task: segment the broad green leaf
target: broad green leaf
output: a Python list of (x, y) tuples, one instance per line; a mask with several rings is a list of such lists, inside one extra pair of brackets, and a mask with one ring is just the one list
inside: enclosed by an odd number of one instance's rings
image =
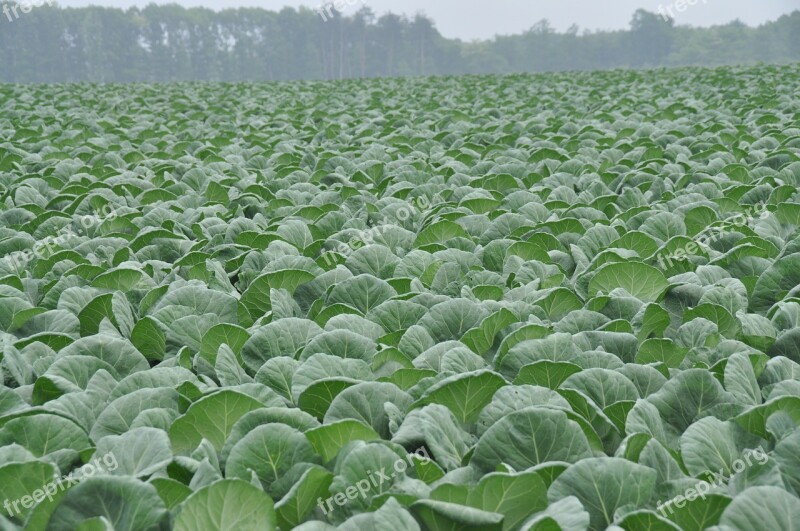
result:
[(546, 360), (542, 360), (522, 367), (514, 381), (514, 385), (535, 385), (549, 388), (550, 389), (558, 389), (563, 381), (573, 374), (577, 373), (581, 371), (580, 367), (572, 363), (564, 362), (554, 362)]
[(0, 467), (0, 496), (3, 500), (12, 502), (0, 508), (0, 514), (15, 519), (20, 522), (24, 521), (28, 515), (33, 504), (41, 501), (47, 496), (53, 496), (53, 491), (59, 487), (53, 482), (57, 475), (57, 470), (52, 464), (35, 461), (7, 463)]
[(669, 504), (657, 503), (657, 510), (660, 514), (674, 522), (683, 529), (705, 529), (718, 524), (722, 513), (732, 500), (726, 496), (715, 494), (709, 494), (703, 497), (695, 495), (693, 499), (684, 501), (681, 508), (677, 507), (675, 503)]
[(311, 466), (293, 486), (291, 490), (275, 505), (278, 523), (281, 529), (291, 529), (300, 524), (316, 507), (319, 499), (326, 499), (333, 476), (330, 472), (319, 466)]
[(265, 424), (252, 430), (234, 445), (225, 464), (225, 476), (229, 478), (236, 477), (250, 481), (251, 472), (255, 472), (263, 487), (267, 491), (295, 465), (319, 462), (310, 443), (302, 432), (283, 424)]
[(135, 269), (121, 268), (109, 271), (94, 278), (91, 285), (94, 287), (116, 291), (128, 292), (142, 280), (144, 273)]
[(796, 424), (800, 424), (800, 397), (792, 396), (780, 396), (767, 401), (763, 404), (751, 407), (737, 416), (733, 419), (736, 423), (746, 429), (747, 431), (765, 439), (770, 438), (767, 428), (768, 420), (770, 416), (778, 412), (788, 415)]
[(351, 441), (358, 440), (362, 440), (366, 441), (380, 439), (380, 436), (370, 427), (357, 420), (349, 419), (345, 419), (321, 426), (307, 431), (305, 434), (316, 452), (321, 456), (324, 462), (328, 462), (335, 458), (341, 448)]
[(594, 295), (598, 293), (609, 294), (615, 289), (621, 288), (641, 300), (648, 302), (658, 301), (669, 285), (663, 274), (657, 269), (642, 263), (632, 262), (607, 264), (599, 269), (592, 278), (589, 285), (589, 294)]
[(168, 436), (163, 430), (153, 428), (141, 427), (130, 431), (119, 436), (106, 436), (98, 442), (94, 455), (98, 457), (113, 456), (116, 466), (107, 468), (112, 475), (140, 478), (151, 476), (160, 471), (165, 470), (173, 458)]
[(235, 422), (246, 413), (265, 406), (261, 402), (249, 396), (231, 390), (224, 390), (205, 397), (194, 403), (189, 407), (185, 414), (176, 420), (171, 427), (169, 433), (174, 452), (181, 454), (189, 453), (197, 447), (204, 438), (211, 442), (217, 450), (221, 449)]
[(781, 488), (773, 486), (757, 486), (746, 490), (734, 499), (725, 509), (720, 518), (720, 524), (738, 531), (758, 529), (792, 529), (800, 516), (800, 499)]
[(147, 359), (159, 361), (164, 358), (166, 343), (165, 335), (164, 334), (154, 320), (148, 317), (144, 317), (136, 322), (130, 337), (132, 343)]
[(547, 487), (537, 472), (523, 472), (514, 474), (493, 473), (487, 475), (482, 478), (475, 489), (469, 493), (468, 500), (470, 505), (488, 512), (492, 512), (504, 515), (503, 529), (516, 529), (529, 515), (545, 509), (547, 505)]
[(216, 364), (216, 358), (220, 345), (224, 344), (229, 346), (234, 353), (238, 355), (243, 347), (251, 336), (245, 329), (236, 325), (221, 323), (208, 330), (202, 338), (200, 351), (200, 355), (213, 366)]
[(95, 476), (87, 478), (69, 490), (52, 513), (46, 529), (57, 531), (74, 531), (85, 521), (98, 517), (103, 517), (118, 531), (144, 531), (165, 525), (169, 514), (163, 502), (153, 486), (128, 477)]
[(261, 490), (244, 481), (236, 479), (225, 479), (200, 489), (187, 498), (181, 505), (174, 526), (175, 531), (238, 531), (246, 529), (278, 530), (272, 499)]
[(579, 424), (568, 418), (565, 412), (559, 410), (533, 406), (507, 415), (490, 427), (479, 440), (472, 456), (471, 464), (484, 471), (492, 471), (503, 462), (516, 470), (523, 470), (550, 461), (575, 462), (582, 459), (591, 457), (592, 453), (588, 442)]
[(503, 525), (504, 515), (455, 504), (431, 500), (421, 500), (412, 504), (411, 509), (417, 518), (423, 522), (427, 529), (434, 531), (464, 531), (468, 530), (497, 531), (504, 529)]
[(433, 403), (441, 404), (449, 408), (461, 423), (470, 424), (474, 422), (482, 410), (490, 401), (495, 392), (507, 383), (499, 374), (489, 371), (476, 371), (468, 373), (459, 374), (443, 379), (427, 389), (425, 393), (415, 405), (423, 405)]
[(599, 457), (584, 459), (572, 465), (556, 479), (549, 489), (548, 496), (552, 502), (574, 495), (579, 499), (590, 515), (590, 530), (603, 530), (613, 521), (616, 510), (623, 506), (640, 507), (649, 502), (654, 490), (656, 481), (656, 471), (620, 458)]
[(468, 331), (462, 336), (461, 341), (479, 355), (483, 355), (491, 348), (497, 334), (504, 328), (517, 321), (516, 315), (504, 308), (484, 319), (479, 326)]
[(171, 510), (175, 508), (194, 492), (189, 487), (176, 480), (168, 478), (154, 478), (149, 481), (156, 489), (159, 495), (164, 502), (167, 508)]

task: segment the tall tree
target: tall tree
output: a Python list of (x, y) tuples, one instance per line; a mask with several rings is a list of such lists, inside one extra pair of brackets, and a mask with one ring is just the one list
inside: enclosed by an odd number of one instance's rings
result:
[(631, 66), (647, 66), (651, 67), (660, 65), (671, 51), (674, 38), (674, 20), (639, 8), (634, 14), (631, 22), (630, 41)]
[(579, 32), (576, 26), (560, 34), (544, 19), (520, 35), (499, 36), (489, 40), (468, 42), (441, 37), (430, 18), (419, 14), (410, 19), (390, 13), (378, 17), (366, 6), (350, 13), (326, 12), (324, 18), (315, 10), (286, 8), (278, 12), (254, 8), (225, 9), (218, 12), (201, 8), (187, 9), (174, 4), (162, 5), (150, 4), (142, 9), (85, 8), (65, 9), (45, 5), (8, 15), (0, 14), (0, 82), (104, 82), (198, 80), (251, 80), (334, 79), (357, 77), (602, 69), (614, 68), (800, 61), (800, 10), (754, 29), (739, 22), (708, 28), (676, 27), (673, 21), (640, 9), (634, 13), (629, 31)]

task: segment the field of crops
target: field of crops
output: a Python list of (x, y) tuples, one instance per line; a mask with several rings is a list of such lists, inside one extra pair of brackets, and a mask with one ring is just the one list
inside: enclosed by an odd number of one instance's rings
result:
[(74, 85), (0, 87), (0, 530), (281, 530), (326, 531), (662, 530), (777, 531), (796, 529), (800, 508), (800, 66), (278, 84)]

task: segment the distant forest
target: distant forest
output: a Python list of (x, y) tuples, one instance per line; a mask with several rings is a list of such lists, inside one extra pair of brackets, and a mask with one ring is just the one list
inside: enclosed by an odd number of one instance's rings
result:
[(431, 20), (422, 15), (407, 17), (389, 14), (378, 17), (369, 8), (330, 17), (313, 10), (285, 8), (279, 12), (250, 8), (214, 10), (166, 5), (124, 10), (115, 8), (61, 8), (46, 1), (28, 0), (19, 5), (0, 3), (0, 82), (160, 82), (184, 80), (217, 81), (331, 79), (386, 76), (440, 75), (640, 68), (687, 65), (716, 65), (800, 62), (800, 10), (755, 28), (737, 21), (709, 28), (678, 26), (657, 14), (641, 10), (633, 14), (629, 30), (588, 32), (575, 27), (563, 33), (555, 31), (546, 20), (533, 23), (525, 33), (472, 42), (442, 37)]

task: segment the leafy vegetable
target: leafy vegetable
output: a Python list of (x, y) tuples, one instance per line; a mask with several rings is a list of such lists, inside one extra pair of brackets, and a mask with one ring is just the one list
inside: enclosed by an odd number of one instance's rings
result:
[(0, 496), (1, 529), (232, 529), (379, 530), (791, 529), (800, 505), (800, 296), (800, 124), (793, 95), (800, 91), (796, 66), (439, 79), (382, 80), (284, 85), (31, 86), (0, 113), (0, 283)]

